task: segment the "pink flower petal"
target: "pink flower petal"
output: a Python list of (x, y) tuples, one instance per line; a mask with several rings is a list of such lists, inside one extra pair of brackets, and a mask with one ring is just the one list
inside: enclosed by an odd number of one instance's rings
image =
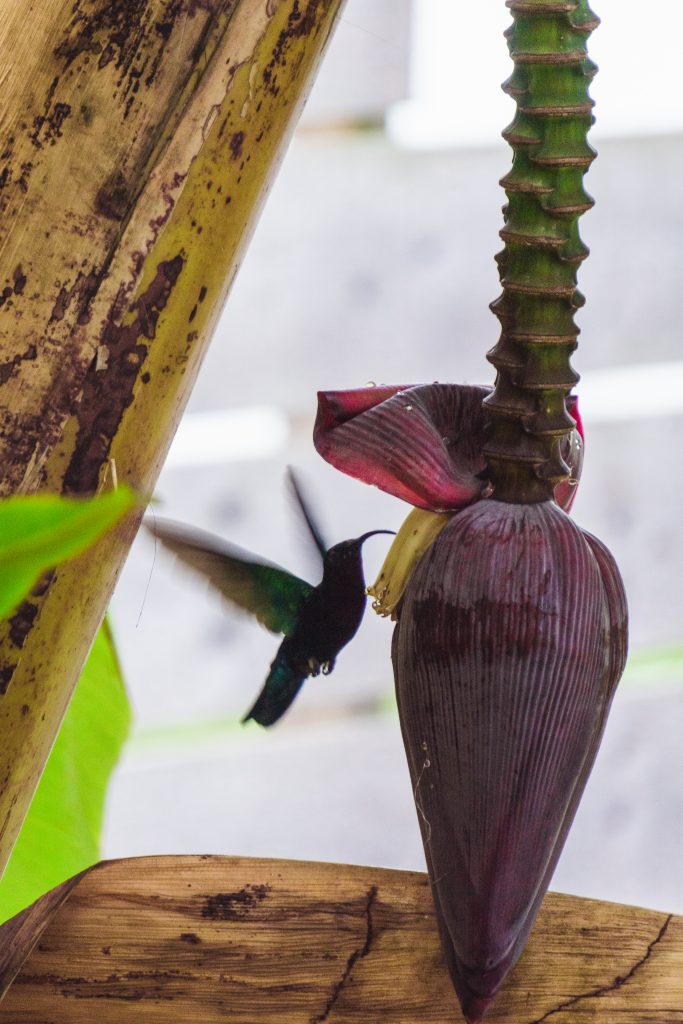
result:
[(316, 430), (331, 430), (340, 425), (371, 409), (400, 392), (410, 390), (414, 385), (374, 385), (355, 389), (335, 391), (318, 392), (319, 406)]
[(489, 418), (481, 403), (490, 389), (479, 386), (436, 383), (405, 388), (390, 386), (341, 392), (321, 392), (314, 434), (314, 444), (319, 453), (336, 468), (364, 482), (372, 484), (418, 507), (439, 511), (455, 510), (465, 507), (480, 496), (483, 484), (477, 476), (485, 467), (482, 451), (484, 431)]
[[(492, 389), (482, 386), (433, 383), (429, 385), (388, 385), (340, 391), (318, 392), (319, 406), (314, 432), (314, 444), (319, 453), (336, 468), (366, 483), (372, 484), (416, 506), (434, 511), (453, 511), (465, 507), (481, 496), (483, 485), (479, 475), (485, 467), (482, 448), (489, 415), (481, 401)], [(562, 454), (571, 470), (571, 480), (557, 486), (554, 495), (558, 505), (568, 513), (575, 499), (583, 458), (583, 429), (576, 396), (570, 395), (567, 401), (568, 410), (576, 421), (576, 430), (564, 441)]]

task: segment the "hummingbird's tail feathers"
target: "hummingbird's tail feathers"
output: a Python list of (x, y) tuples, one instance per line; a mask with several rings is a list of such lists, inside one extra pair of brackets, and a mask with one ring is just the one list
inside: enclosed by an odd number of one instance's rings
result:
[(271, 667), (270, 672), (258, 697), (251, 709), (242, 720), (242, 725), (251, 719), (265, 727), (271, 726), (279, 720), (289, 708), (296, 697), (306, 677), (304, 671), (293, 669), (286, 661), (280, 661), (276, 658)]
[(146, 528), (186, 565), (202, 576), (234, 606), (255, 616), (259, 622), (272, 632), (288, 635), (295, 628), (303, 605), (314, 589), (309, 583), (234, 546), (211, 534), (158, 518), (151, 522), (145, 522)]
[(288, 465), (287, 470), (287, 478), (291, 492), (297, 503), (300, 512), (308, 528), (311, 537), (323, 561), (328, 548), (310, 507), (309, 503), (305, 500), (300, 483), (292, 467)]

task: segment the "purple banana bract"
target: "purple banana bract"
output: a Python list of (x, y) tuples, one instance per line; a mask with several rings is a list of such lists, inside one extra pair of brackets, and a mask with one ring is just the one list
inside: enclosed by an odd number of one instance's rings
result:
[[(313, 435), (314, 444), (320, 455), (336, 468), (365, 483), (372, 484), (417, 507), (440, 512), (461, 509), (482, 497), (487, 487), (481, 475), (486, 465), (482, 449), (490, 421), (483, 400), (493, 389), (485, 386), (434, 383), (414, 386), (384, 386), (318, 393), (318, 412)], [(566, 405), (577, 426), (564, 446), (563, 455), (571, 470), (571, 482), (558, 485), (555, 499), (568, 512), (574, 499), (583, 461), (583, 429), (575, 396), (570, 396)]]
[(560, 854), (598, 748), (613, 693), (624, 666), (626, 647), (626, 604), (615, 563), (601, 543), (575, 525), (553, 502), (519, 505), (488, 500), (477, 503), (453, 518), (419, 563), (407, 586), (394, 636), (393, 659), (401, 723), (444, 950), (453, 981), (467, 1019), (477, 1022), (520, 954)]

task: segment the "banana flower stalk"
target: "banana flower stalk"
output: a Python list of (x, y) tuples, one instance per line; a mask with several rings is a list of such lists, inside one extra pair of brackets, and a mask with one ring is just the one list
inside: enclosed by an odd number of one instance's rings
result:
[(578, 234), (577, 217), (593, 204), (581, 181), (594, 155), (585, 138), (593, 117), (587, 88), (595, 69), (586, 56), (586, 40), (597, 20), (584, 0), (506, 0), (515, 21), (507, 34), (515, 69), (505, 88), (517, 101), (517, 116), (504, 134), (515, 152), (512, 169), (502, 182), (507, 194), (502, 253), (497, 257), (503, 293), (492, 306), (503, 330), (488, 358), (497, 371), (494, 389), (447, 385), (321, 393), (314, 440), (321, 455), (345, 473), (385, 489), (416, 506), (395, 541), (373, 593), (379, 610), (396, 617), (392, 653), (400, 720), (445, 959), (466, 1020), (479, 1023), (521, 953), (554, 870), (598, 749), (610, 704), (627, 656), (627, 606), (620, 574), (608, 549), (567, 516), (580, 474), (582, 430), (572, 390), (578, 379), (569, 362), (579, 332), (572, 317), (584, 301), (576, 286), (577, 268), (588, 253)]

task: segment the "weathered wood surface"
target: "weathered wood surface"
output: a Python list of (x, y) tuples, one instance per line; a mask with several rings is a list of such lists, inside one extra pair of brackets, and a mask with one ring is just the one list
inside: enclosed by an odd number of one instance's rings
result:
[[(219, 857), (158, 857), (105, 862), (84, 875), (58, 906), (0, 1005), (0, 1024), (120, 1024), (124, 1022), (267, 1024), (448, 1024), (462, 1020), (441, 956), (426, 875), (362, 867)], [(487, 1017), (491, 1024), (672, 1024), (683, 1021), (683, 917), (549, 893), (525, 954)], [(22, 933), (15, 920), (0, 928), (0, 941)]]

